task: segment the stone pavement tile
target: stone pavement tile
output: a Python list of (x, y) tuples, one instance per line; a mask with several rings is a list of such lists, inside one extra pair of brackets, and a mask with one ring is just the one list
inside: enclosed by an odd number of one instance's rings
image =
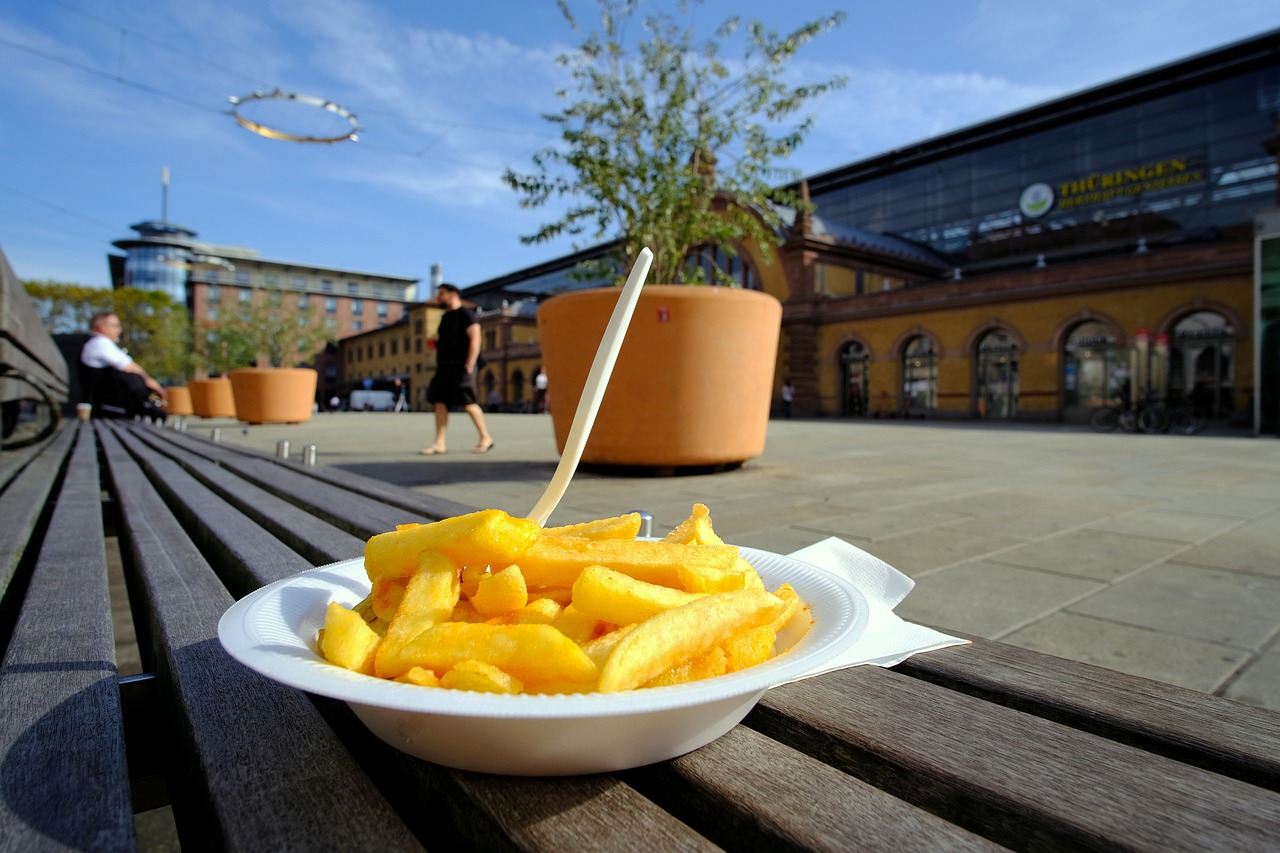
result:
[[(739, 546), (750, 547), (782, 554), (787, 554), (828, 538), (826, 534), (819, 533), (790, 525), (781, 525), (770, 527), (761, 527), (731, 536), (732, 543)], [(855, 541), (845, 540), (858, 547), (866, 549), (866, 544)]]
[(1041, 619), (1101, 587), (1096, 582), (983, 561), (977, 561), (956, 566), (918, 578), (915, 588), (894, 611), (905, 619), (994, 639), (998, 639), (1034, 620)]
[(989, 558), (997, 562), (1105, 581), (1112, 581), (1164, 559), (1186, 548), (1181, 544), (1089, 530), (1075, 530), (1056, 536), (1030, 543)]
[(1234, 678), (1219, 692), (1227, 698), (1280, 711), (1280, 642), (1272, 642), (1267, 649), (1251, 658)]
[(953, 527), (977, 533), (983, 533), (1027, 540), (1039, 539), (1089, 524), (1109, 522), (1108, 507), (1087, 501), (1042, 499), (1028, 501), (1026, 506), (1020, 509), (1003, 512), (977, 514), (965, 521), (954, 523)]
[(1157, 508), (1139, 510), (1112, 518), (1090, 523), (1089, 528), (1109, 532), (1189, 543), (1198, 543), (1240, 524), (1238, 519), (1184, 512), (1172, 512)]
[(1020, 543), (1013, 539), (969, 532), (947, 527), (939, 527), (873, 542), (852, 542), (910, 576), (916, 578), (958, 562), (1000, 552)]
[(1092, 618), (1074, 613), (1059, 613), (1000, 638), (1002, 642), (1204, 692), (1212, 692), (1249, 656), (1246, 649)]
[(1155, 565), (1069, 607), (1073, 613), (1182, 636), (1255, 650), (1275, 632), (1280, 622), (1280, 579), (1171, 563)]
[(1181, 497), (1162, 504), (1161, 509), (1222, 516), (1243, 519), (1251, 519), (1277, 509), (1280, 505), (1277, 501), (1260, 498), (1241, 497), (1237, 495), (1209, 492)]
[(1174, 486), (1188, 486), (1218, 488), (1231, 487), (1249, 483), (1260, 475), (1257, 468), (1227, 465), (1220, 462), (1214, 462), (1202, 465), (1192, 466), (1182, 470), (1173, 470), (1153, 480), (1156, 484)]
[(1274, 525), (1250, 523), (1226, 532), (1177, 555), (1176, 562), (1229, 570), (1280, 577), (1280, 532)]
[(811, 517), (794, 521), (806, 528), (842, 537), (846, 536), (872, 541), (926, 529), (965, 519), (965, 515), (955, 512), (940, 510), (928, 505), (907, 509), (895, 509), (820, 517)]

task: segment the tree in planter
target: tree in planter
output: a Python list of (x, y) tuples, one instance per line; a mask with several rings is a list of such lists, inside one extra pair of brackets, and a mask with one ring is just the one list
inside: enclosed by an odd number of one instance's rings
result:
[(254, 291), (250, 300), (237, 312), (230, 312), (225, 318), (205, 324), (201, 338), (208, 369), (223, 373), (238, 367), (299, 367), (309, 361), (328, 341), (332, 333), (316, 320), (314, 314), (298, 308), (296, 297), (290, 299), (280, 291)]
[(54, 334), (86, 332), (93, 314), (102, 311), (113, 311), (120, 317), (123, 328), (120, 344), (163, 385), (180, 385), (189, 376), (192, 368), (191, 330), (185, 307), (162, 291), (152, 291), (131, 287), (114, 290), (50, 281), (25, 281), (24, 285), (44, 325)]
[[(687, 262), (690, 252), (711, 245), (736, 255), (736, 243), (748, 238), (758, 244), (767, 263), (780, 240), (781, 215), (774, 205), (803, 206), (793, 191), (776, 188), (782, 179), (799, 177), (772, 164), (791, 155), (812, 129), (812, 116), (785, 126), (811, 99), (844, 86), (843, 76), (794, 87), (782, 81), (786, 63), (806, 43), (843, 22), (843, 12), (815, 20), (781, 36), (756, 20), (726, 19), (709, 39), (696, 46), (694, 32), (663, 13), (643, 20), (646, 37), (630, 51), (622, 40), (638, 8), (638, 0), (600, 0), (601, 30), (588, 35), (576, 52), (559, 57), (576, 83), (577, 97), (560, 112), (543, 116), (559, 127), (561, 144), (535, 153), (533, 174), (520, 174), (508, 169), (503, 180), (521, 196), (521, 207), (536, 209), (559, 197), (581, 199), (557, 219), (522, 239), (526, 245), (583, 233), (598, 241), (616, 237), (616, 255), (590, 271), (621, 279), (644, 246), (654, 251), (651, 280), (672, 283), (702, 281), (702, 267)], [(745, 48), (739, 71), (735, 72), (720, 58), (721, 42), (744, 30)], [(577, 25), (563, 0), (557, 2), (574, 31)]]

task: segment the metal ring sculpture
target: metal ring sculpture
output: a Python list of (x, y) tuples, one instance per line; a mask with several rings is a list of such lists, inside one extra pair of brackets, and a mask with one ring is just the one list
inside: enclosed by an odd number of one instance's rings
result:
[[(255, 92), (247, 96), (228, 98), (232, 106), (231, 114), (241, 126), (263, 137), (302, 143), (332, 144), (345, 141), (357, 141), (359, 128), (354, 114), (337, 104), (321, 98), (283, 91), (278, 88), (269, 92)], [(245, 116), (241, 110), (245, 105), (270, 101), (286, 102), (321, 109), (336, 116), (350, 127), (346, 132), (332, 135), (308, 135), (293, 133), (255, 121)]]

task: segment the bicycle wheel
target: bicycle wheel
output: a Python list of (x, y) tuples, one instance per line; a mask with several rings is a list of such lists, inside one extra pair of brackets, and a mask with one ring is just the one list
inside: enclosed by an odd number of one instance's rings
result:
[(1190, 407), (1179, 407), (1170, 412), (1169, 419), (1169, 432), (1181, 435), (1196, 435), (1205, 428), (1205, 419)]
[(1094, 409), (1091, 413), (1089, 420), (1090, 426), (1097, 431), (1102, 432), (1111, 432), (1115, 430), (1119, 422), (1120, 412), (1113, 407), (1105, 406)]
[(1148, 406), (1138, 414), (1137, 423), (1138, 428), (1145, 434), (1157, 434), (1165, 432), (1169, 426), (1169, 418), (1164, 409), (1157, 406)]

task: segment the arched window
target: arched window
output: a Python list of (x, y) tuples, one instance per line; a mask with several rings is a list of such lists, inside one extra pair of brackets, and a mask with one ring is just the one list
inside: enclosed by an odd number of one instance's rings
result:
[(841, 353), (840, 358), (842, 379), (841, 384), (841, 410), (845, 416), (865, 416), (867, 411), (868, 367), (868, 354), (863, 344), (855, 341), (848, 344)]
[(1234, 346), (1235, 330), (1224, 316), (1212, 311), (1199, 311), (1183, 317), (1174, 327), (1170, 345), (1169, 386), (1170, 395), (1189, 400), (1204, 409), (1206, 416), (1213, 418), (1225, 418), (1234, 409)]
[(923, 417), (927, 411), (936, 409), (937, 401), (937, 381), (936, 358), (930, 341), (925, 336), (916, 336), (909, 340), (903, 351), (901, 407), (904, 417), (916, 416)]
[(518, 408), (524, 403), (525, 395), (525, 375), (521, 370), (517, 369), (511, 374), (511, 393), (509, 402), (513, 404)]
[(978, 342), (976, 356), (977, 381), (975, 385), (978, 411), (982, 417), (1009, 419), (1017, 415), (1019, 388), (1018, 357), (1017, 345), (1012, 336), (1005, 330), (997, 329), (985, 334)]
[(752, 267), (741, 254), (734, 255), (726, 251), (720, 246), (703, 245), (691, 250), (686, 258), (686, 280), (700, 280), (714, 285), (731, 283), (746, 289), (758, 290), (762, 287), (759, 279)]
[(1117, 340), (1111, 328), (1099, 321), (1082, 322), (1071, 330), (1064, 344), (1062, 352), (1064, 401), (1064, 409), (1090, 409), (1105, 405), (1127, 392), (1122, 385), (1128, 381), (1127, 353), (1116, 346)]

